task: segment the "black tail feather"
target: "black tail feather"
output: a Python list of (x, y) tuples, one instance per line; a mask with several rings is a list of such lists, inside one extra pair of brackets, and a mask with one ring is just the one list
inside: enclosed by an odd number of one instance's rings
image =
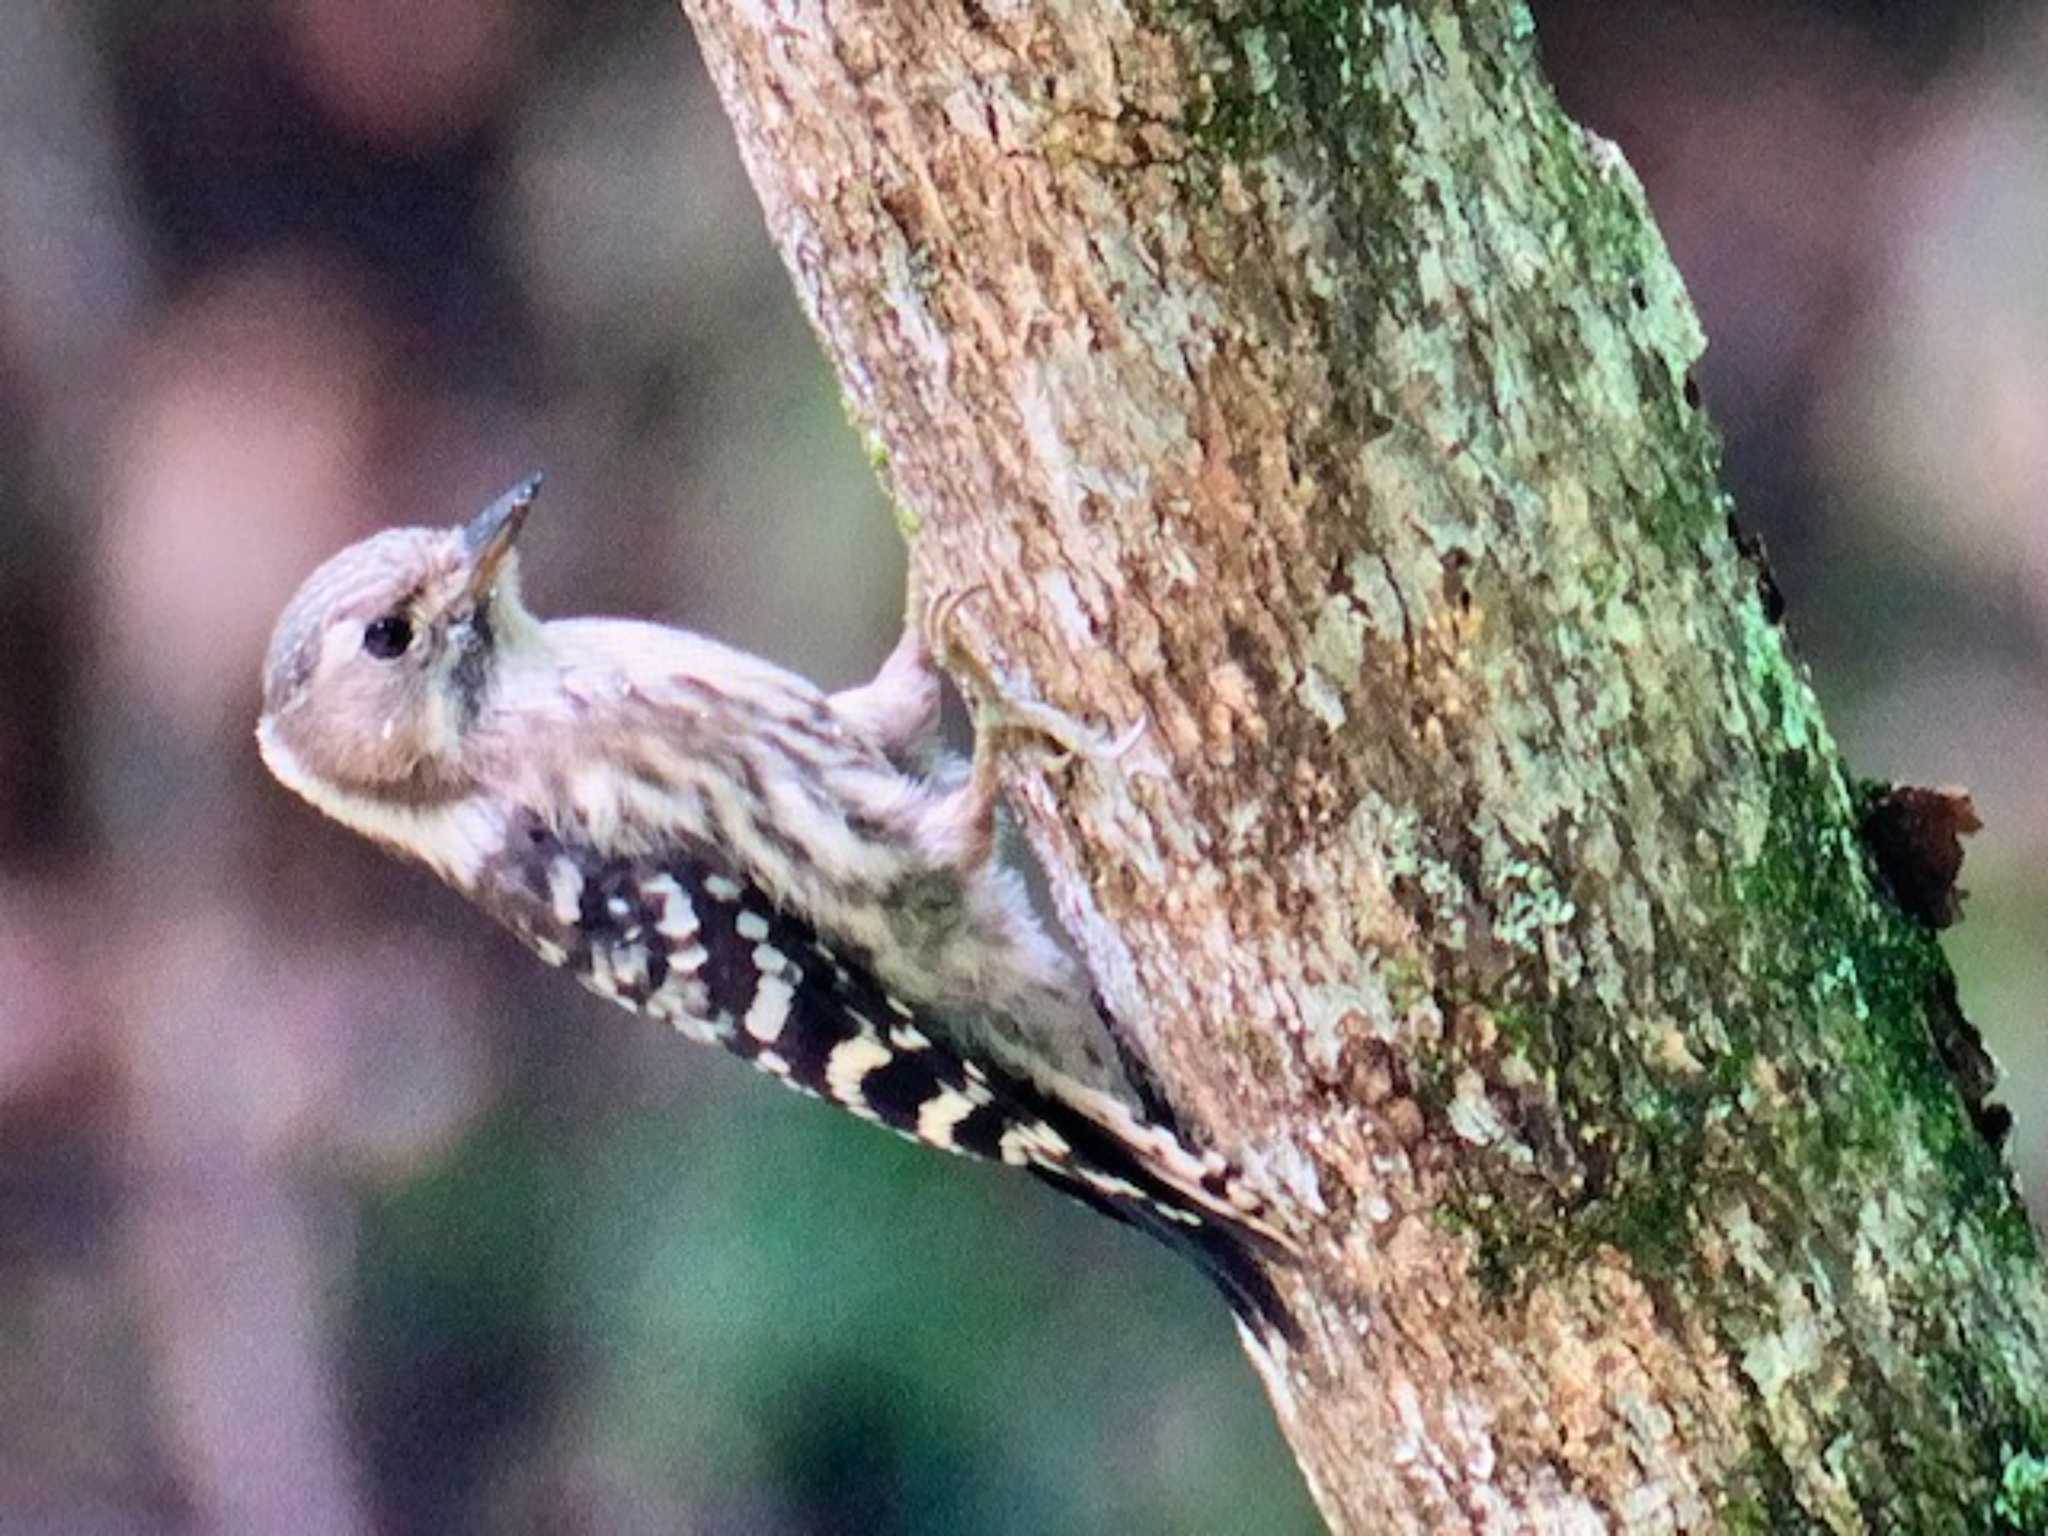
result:
[(1229, 1223), (1206, 1211), (1198, 1224), (1183, 1223), (1162, 1214), (1150, 1200), (1117, 1200), (1089, 1184), (1050, 1167), (1035, 1166), (1030, 1170), (1047, 1184), (1113, 1220), (1146, 1233), (1194, 1263), (1215, 1284), (1234, 1313), (1261, 1337), (1278, 1336), (1292, 1346), (1301, 1343), (1300, 1325), (1278, 1293), (1267, 1271), (1267, 1265), (1286, 1262), (1287, 1254), (1265, 1234)]

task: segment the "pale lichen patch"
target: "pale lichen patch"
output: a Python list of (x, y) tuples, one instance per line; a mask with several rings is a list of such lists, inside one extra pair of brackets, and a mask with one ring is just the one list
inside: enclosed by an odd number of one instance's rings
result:
[(1346, 1042), (1356, 1037), (1375, 1020), (1388, 1020), (1392, 1012), (1382, 979), (1370, 970), (1351, 981), (1304, 988), (1301, 994), (1301, 1042), (1306, 1059), (1325, 1080), (1336, 1080)]
[(1766, 1399), (1775, 1399), (1792, 1380), (1819, 1372), (1824, 1366), (1827, 1337), (1800, 1282), (1792, 1276), (1781, 1277), (1776, 1289), (1778, 1326), (1749, 1340), (1741, 1354), (1743, 1370)]
[(1333, 730), (1341, 729), (1347, 718), (1345, 700), (1358, 678), (1366, 652), (1367, 624), (1357, 601), (1348, 596), (1335, 596), (1321, 604), (1311, 634), (1298, 689), (1302, 704)]

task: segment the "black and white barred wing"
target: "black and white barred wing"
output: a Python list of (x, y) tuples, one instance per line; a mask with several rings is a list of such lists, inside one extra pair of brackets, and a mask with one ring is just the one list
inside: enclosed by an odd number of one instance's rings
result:
[(1220, 1158), (1196, 1154), (1164, 1127), (1147, 1123), (1119, 1099), (1078, 1084), (1058, 1091), (963, 1057), (947, 1041), (944, 1023), (882, 989), (859, 956), (837, 952), (797, 915), (780, 909), (709, 850), (689, 845), (660, 855), (608, 859), (565, 845), (537, 822), (516, 839), (507, 866), (489, 871), (477, 898), (549, 963), (570, 968), (587, 987), (625, 1007), (668, 1021), (686, 1035), (718, 1044), (792, 1087), (935, 1148), (1015, 1165), (1119, 1221), (1141, 1228), (1191, 1257), (1214, 1278), (1241, 1317), (1263, 1330), (1292, 1334), (1293, 1325), (1260, 1265), (1289, 1250)]

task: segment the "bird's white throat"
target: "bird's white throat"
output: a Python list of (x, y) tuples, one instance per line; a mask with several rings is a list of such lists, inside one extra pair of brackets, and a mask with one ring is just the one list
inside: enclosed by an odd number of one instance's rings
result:
[(328, 816), (359, 833), (427, 865), (444, 879), (463, 888), (474, 886), (485, 858), (502, 842), (502, 817), (479, 795), (467, 795), (422, 806), (351, 791), (328, 782), (309, 770), (285, 740), (273, 716), (262, 717), (256, 732), (261, 758), (278, 781)]

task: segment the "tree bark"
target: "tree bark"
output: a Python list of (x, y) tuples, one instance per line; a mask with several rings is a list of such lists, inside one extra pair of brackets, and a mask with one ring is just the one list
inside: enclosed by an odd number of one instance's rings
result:
[(1280, 1283), (1307, 1324), (1306, 1344), (1266, 1371), (1273, 1400), (1326, 1519), (1341, 1532), (1973, 1531), (2048, 1528), (2048, 1284), (2001, 1158), (1976, 1131), (1935, 1041), (1962, 1027), (1937, 945), (1885, 897), (1856, 834), (1863, 804), (1730, 530), (1715, 440), (1687, 380), (1703, 338), (1621, 155), (1564, 119), (1539, 71), (1529, 16), (1519, 3), (911, 0), (684, 0), (786, 262), (896, 499), (927, 590), (989, 590), (956, 610), (964, 641), (1008, 691), (1144, 737), (1117, 762), (1017, 758), (1009, 783), (1104, 995), (1188, 1121), (1268, 1188), (1308, 1254)]

